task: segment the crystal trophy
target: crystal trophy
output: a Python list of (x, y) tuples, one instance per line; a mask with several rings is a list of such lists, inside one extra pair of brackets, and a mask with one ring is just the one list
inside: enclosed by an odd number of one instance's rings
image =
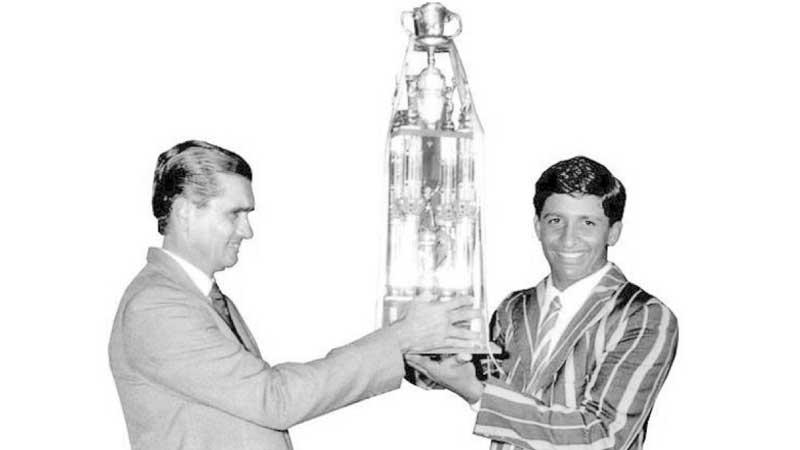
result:
[[(482, 334), (480, 341), (470, 352), (459, 349), (457, 353), (491, 354), (500, 349), (489, 341), (487, 333), (487, 313), (483, 275), (481, 237), (481, 167), (483, 131), (474, 106), (462, 63), (453, 40), (461, 31), (461, 18), (438, 3), (428, 3), (402, 14), (401, 23), (409, 34), (409, 42), (397, 81), (386, 148), (388, 214), (387, 219), (386, 265), (380, 307), (382, 325), (386, 326), (401, 317), (410, 301), (416, 297), (445, 302), (461, 297), (470, 297), (474, 308), (484, 311), (481, 318), (462, 325)], [(455, 353), (454, 349), (442, 348), (435, 353)]]

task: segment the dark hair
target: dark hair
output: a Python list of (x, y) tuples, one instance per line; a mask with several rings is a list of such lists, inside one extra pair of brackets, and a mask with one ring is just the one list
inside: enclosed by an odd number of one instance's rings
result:
[(191, 140), (180, 143), (159, 155), (154, 175), (152, 201), (152, 211), (158, 222), (158, 232), (163, 235), (167, 227), (173, 202), (177, 196), (184, 195), (200, 207), (205, 206), (209, 199), (220, 194), (215, 174), (220, 173), (230, 173), (240, 175), (252, 181), (251, 168), (243, 158), (233, 152), (204, 141)]
[(622, 219), (626, 198), (626, 193), (623, 184), (603, 165), (589, 158), (582, 156), (578, 156), (570, 159), (558, 162), (544, 171), (536, 183), (533, 201), (536, 215), (540, 217), (542, 209), (547, 198), (552, 194), (584, 195), (588, 194), (597, 196), (601, 198), (604, 212), (608, 218), (611, 225)]

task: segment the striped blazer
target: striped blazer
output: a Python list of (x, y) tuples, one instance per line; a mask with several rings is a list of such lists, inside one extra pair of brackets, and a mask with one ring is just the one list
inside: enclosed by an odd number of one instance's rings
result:
[(645, 438), (648, 419), (657, 395), (668, 373), (676, 352), (678, 337), (678, 325), (675, 316), (662, 302), (628, 281), (617, 267), (612, 265), (557, 342), (539, 375), (532, 379), (532, 355), (538, 344), (536, 338), (545, 286), (543, 280), (537, 287), (513, 293), (500, 304), (492, 319), (491, 332), (494, 340), (511, 355), (502, 363), (503, 376), (487, 380), (474, 430), (475, 434), (492, 439), (492, 450), (509, 449), (564, 450), (641, 449)]

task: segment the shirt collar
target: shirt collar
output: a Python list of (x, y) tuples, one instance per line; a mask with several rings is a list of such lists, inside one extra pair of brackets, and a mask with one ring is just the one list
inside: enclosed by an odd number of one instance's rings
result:
[(189, 277), (200, 291), (208, 297), (215, 279), (210, 278), (197, 267), (176, 254), (167, 250), (162, 248), (165, 253), (174, 259)]
[(607, 262), (603, 267), (593, 273), (574, 283), (563, 291), (559, 291), (554, 285), (552, 281), (552, 275), (548, 276), (546, 284), (546, 292), (548, 299), (557, 295), (561, 297), (578, 298), (584, 299), (588, 297), (595, 286), (599, 283), (601, 279), (610, 269), (612, 265), (611, 262)]

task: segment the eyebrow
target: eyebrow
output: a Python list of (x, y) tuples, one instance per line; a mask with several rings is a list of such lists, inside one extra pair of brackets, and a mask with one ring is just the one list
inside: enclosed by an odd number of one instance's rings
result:
[(251, 212), (255, 210), (255, 207), (253, 206), (249, 207), (243, 207), (235, 208), (231, 211), (235, 213), (244, 212)]
[[(587, 219), (597, 220), (601, 220), (606, 216), (592, 215), (579, 215), (581, 216), (577, 216), (577, 218), (582, 220)], [(546, 218), (552, 216), (564, 217), (566, 215), (565, 214), (558, 212), (548, 212), (544, 214), (543, 213), (542, 218)]]

